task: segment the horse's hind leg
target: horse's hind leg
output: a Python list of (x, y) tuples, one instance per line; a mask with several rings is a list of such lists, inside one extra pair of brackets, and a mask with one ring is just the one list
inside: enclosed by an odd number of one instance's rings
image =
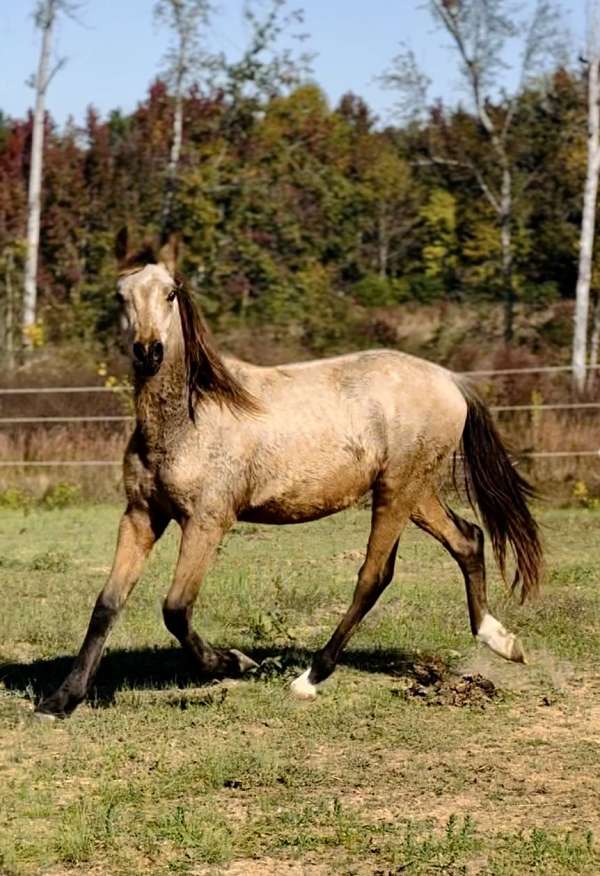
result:
[(223, 535), (223, 527), (202, 525), (191, 519), (183, 527), (179, 556), (173, 582), (165, 600), (163, 608), (163, 615), (166, 627), (178, 640), (201, 674), (214, 677), (237, 676), (258, 664), (237, 650), (224, 651), (213, 647), (193, 630), (191, 623), (194, 604), (201, 584)]
[(334, 672), (341, 652), (362, 619), (373, 606), (393, 578), (396, 554), (400, 535), (409, 517), (406, 504), (392, 497), (386, 497), (380, 492), (374, 493), (371, 530), (365, 560), (359, 572), (352, 603), (325, 647), (315, 654), (310, 669), (306, 671), (292, 683), (292, 690), (300, 698), (311, 699), (316, 696), (317, 686)]
[(416, 509), (411, 516), (412, 521), (435, 538), (444, 546), (457, 562), (464, 576), (472, 633), (496, 653), (505, 658), (517, 662), (525, 662), (524, 653), (520, 643), (516, 636), (505, 629), (492, 615), (488, 607), (484, 557), (484, 537), (480, 527), (462, 518), (444, 505), (436, 495), (433, 493), (420, 501)]

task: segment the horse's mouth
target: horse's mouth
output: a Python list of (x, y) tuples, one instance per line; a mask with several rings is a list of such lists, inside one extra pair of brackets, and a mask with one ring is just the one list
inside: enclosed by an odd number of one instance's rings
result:
[(144, 377), (152, 377), (156, 375), (160, 369), (162, 362), (158, 362), (146, 361), (142, 362), (138, 361), (134, 361), (133, 364), (134, 369), (137, 374)]

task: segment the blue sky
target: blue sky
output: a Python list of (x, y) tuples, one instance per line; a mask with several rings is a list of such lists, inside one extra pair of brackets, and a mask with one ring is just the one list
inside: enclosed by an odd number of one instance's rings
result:
[[(388, 64), (403, 40), (413, 49), (421, 65), (432, 80), (430, 95), (454, 102), (460, 95), (457, 72), (443, 36), (435, 32), (420, 0), (302, 0), (291, 2), (290, 6), (302, 6), (306, 12), (305, 30), (311, 35), (307, 46), (318, 54), (314, 62), (314, 79), (321, 85), (334, 103), (348, 89), (363, 96), (384, 121), (394, 100), (373, 80)], [(153, 0), (83, 0), (77, 21), (62, 20), (56, 31), (55, 57), (67, 56), (68, 62), (51, 84), (46, 105), (60, 124), (71, 114), (79, 122), (91, 102), (103, 113), (117, 106), (129, 112), (144, 95), (148, 85), (160, 69), (168, 36), (153, 25), (152, 14)], [(23, 116), (32, 103), (32, 91), (25, 83), (36, 67), (39, 43), (32, 21), (33, 0), (0, 0), (0, 109), (12, 116)], [(244, 0), (217, 0), (219, 9), (208, 34), (211, 45), (233, 55), (245, 44), (246, 36), (241, 12)], [(582, 43), (585, 0), (565, 0), (565, 41), (570, 41), (575, 52)], [(525, 0), (526, 5), (533, 6), (533, 0)]]

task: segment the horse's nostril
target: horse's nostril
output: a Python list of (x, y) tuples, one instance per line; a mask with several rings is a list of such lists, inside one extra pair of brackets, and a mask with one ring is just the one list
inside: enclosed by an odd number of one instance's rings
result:
[(152, 359), (156, 362), (162, 362), (164, 352), (163, 345), (160, 341), (155, 341), (150, 346), (150, 355)]
[(133, 345), (133, 354), (136, 359), (141, 362), (145, 361), (146, 353), (145, 348), (143, 344), (139, 342), (135, 342)]

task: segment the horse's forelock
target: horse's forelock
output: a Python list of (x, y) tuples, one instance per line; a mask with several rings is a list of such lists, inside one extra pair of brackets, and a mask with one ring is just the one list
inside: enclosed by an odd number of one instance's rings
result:
[(127, 254), (119, 263), (119, 274), (123, 275), (129, 273), (142, 269), (149, 264), (158, 264), (158, 258), (154, 247), (152, 243), (146, 242), (137, 250)]

